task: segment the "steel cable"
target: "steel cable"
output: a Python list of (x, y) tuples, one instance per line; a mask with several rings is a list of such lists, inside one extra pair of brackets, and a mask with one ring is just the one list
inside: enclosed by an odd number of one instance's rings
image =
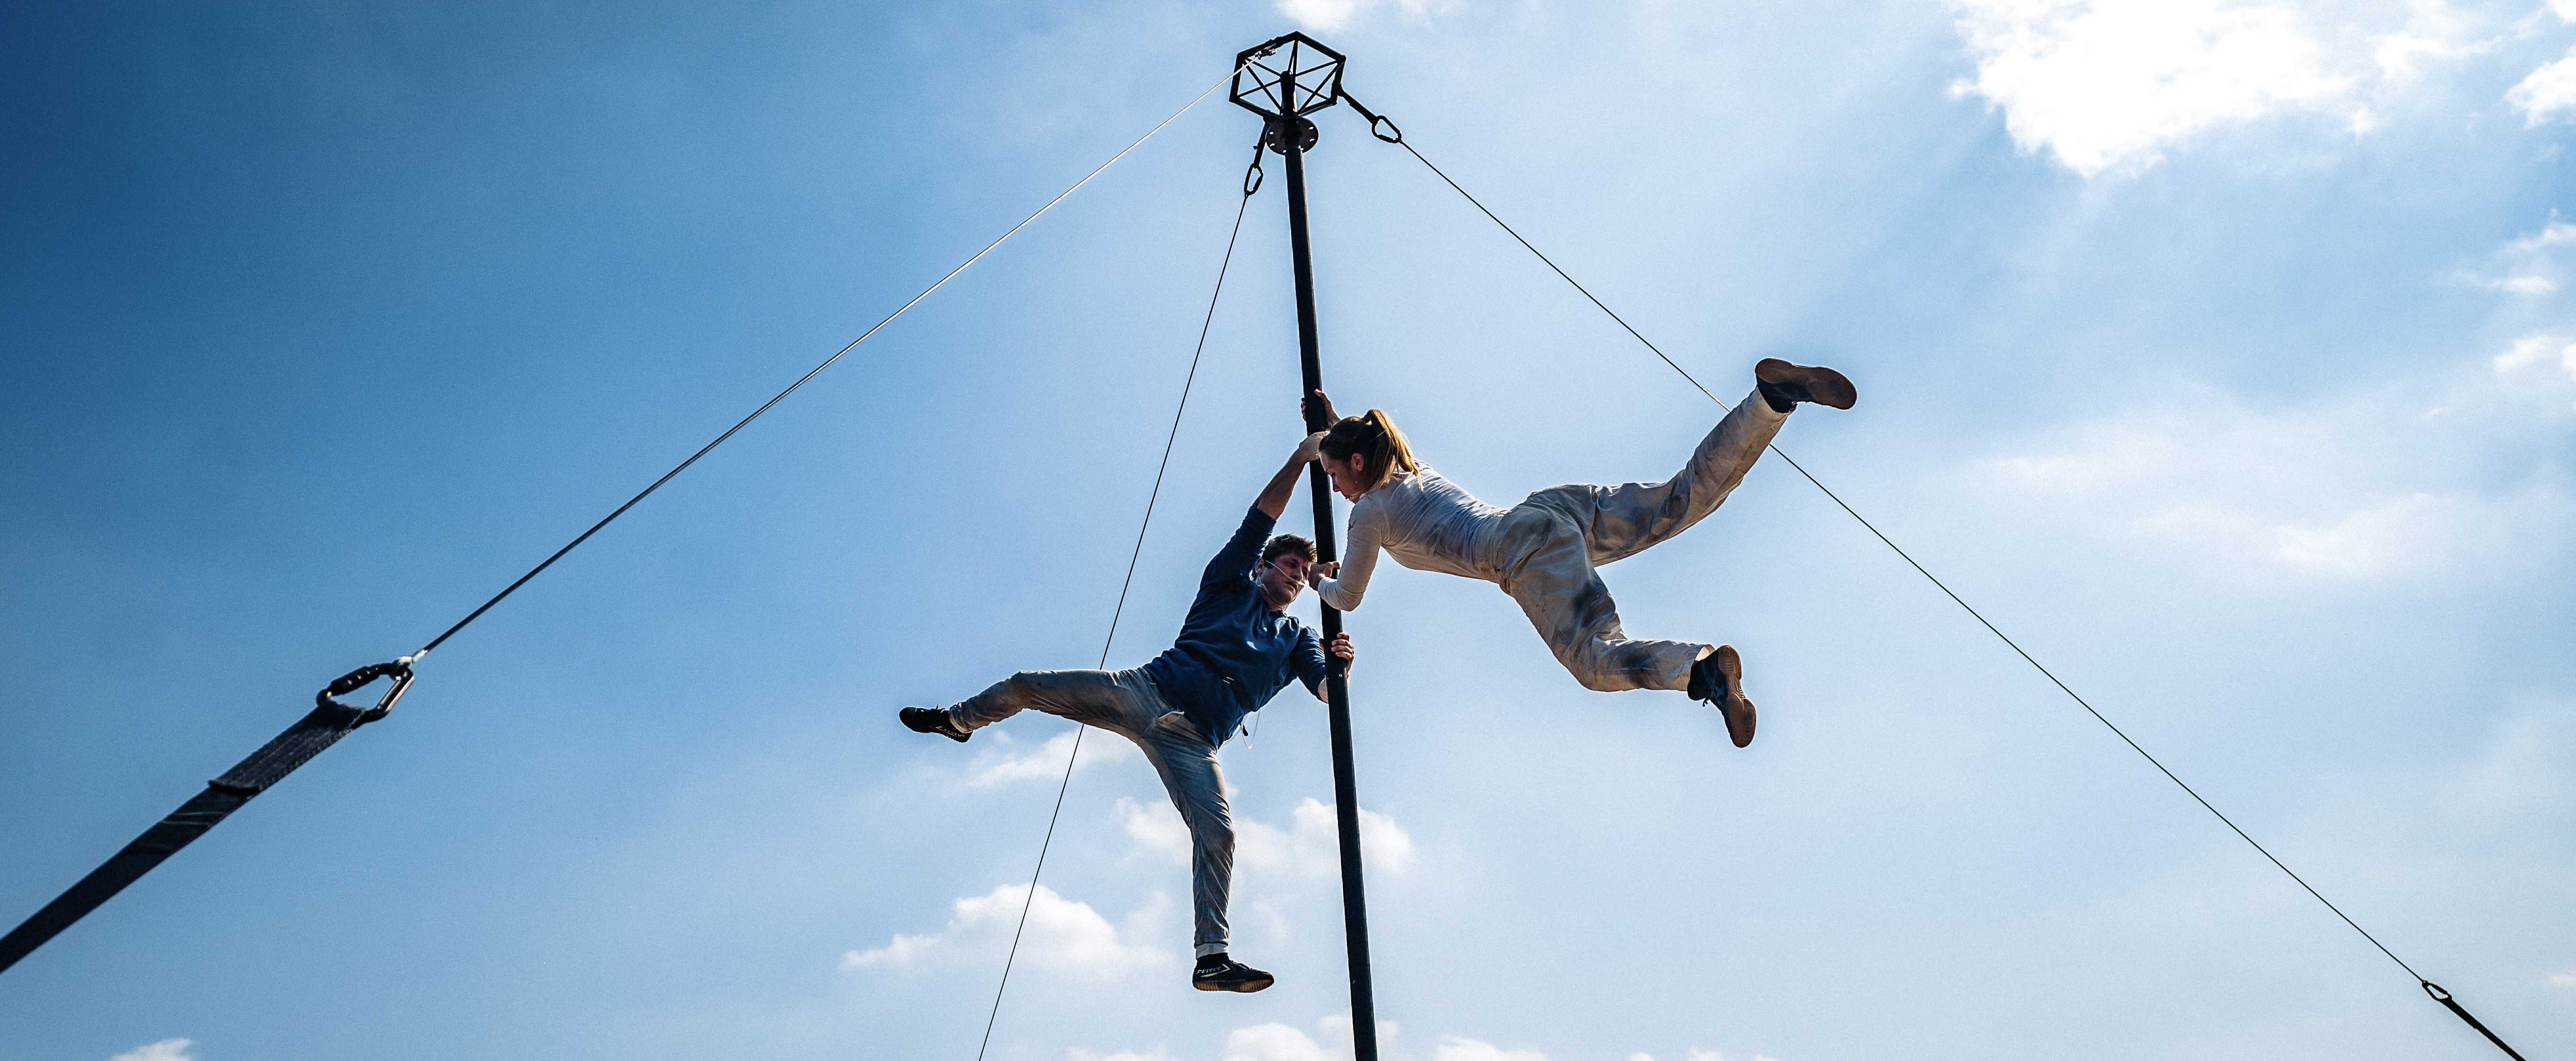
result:
[[(1150, 524), (1191, 392), (1218, 301), (1255, 184), (1248, 184), (1239, 206), (1197, 342), (1136, 539), (1097, 667), (1105, 669)], [(1010, 946), (977, 1056), (979, 1061), (985, 1057), (1043, 867), (1078, 757), (1083, 737), (1089, 727), (1077, 724), (1073, 743)], [(1259, 167), (1259, 148), (1256, 144), (1254, 169)]]
[[(2234, 833), (2411, 977), (2431, 996), (2517, 1061), (2522, 1061), (2521, 1055), (2459, 1005), (2448, 992), (2419, 973), (2153, 755), (1824, 483), (1776, 445), (1766, 447), (2039, 673)], [(1725, 411), (1732, 408), (1633, 326), (1400, 135), (1377, 137), (1406, 151), (1703, 394)], [(1371, 115), (1372, 129), (1381, 120)]]
[(434, 638), (405, 660), (416, 660), (436, 648), (654, 492), (771, 409), (837, 361), (1109, 168), (1234, 78), (1232, 72), (1211, 85), (1104, 162), (933, 283), (725, 431)]

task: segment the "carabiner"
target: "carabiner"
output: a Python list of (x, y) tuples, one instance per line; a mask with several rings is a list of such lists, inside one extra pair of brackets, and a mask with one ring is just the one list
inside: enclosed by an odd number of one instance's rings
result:
[[(1346, 91), (1338, 92), (1337, 100), (1347, 104), (1357, 113), (1368, 121), (1370, 134), (1379, 140), (1392, 144), (1401, 144), (1403, 140), (1402, 131), (1393, 121), (1371, 110)], [(1384, 130), (1379, 129), (1383, 124)]]
[[(414, 675), (410, 665), (415, 657), (405, 657), (394, 661), (364, 666), (339, 677), (316, 694), (317, 706), (336, 708), (356, 716), (350, 728), (381, 719), (391, 710), (413, 681)], [(392, 678), (390, 686), (373, 708), (363, 708), (335, 699), (371, 683), (380, 676)]]

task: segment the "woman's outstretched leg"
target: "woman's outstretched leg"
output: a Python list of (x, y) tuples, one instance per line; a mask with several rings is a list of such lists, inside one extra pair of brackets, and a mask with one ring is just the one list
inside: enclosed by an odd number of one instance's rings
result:
[(1720, 506), (1764, 452), (1797, 402), (1810, 401), (1848, 409), (1855, 397), (1851, 384), (1833, 369), (1800, 367), (1774, 358), (1757, 364), (1757, 387), (1730, 410), (1702, 440), (1682, 470), (1661, 483), (1561, 487), (1542, 492), (1583, 526), (1592, 562), (1599, 566), (1624, 558), (1683, 532)]
[(1732, 647), (1687, 642), (1642, 640), (1626, 638), (1607, 588), (1591, 565), (1581, 532), (1568, 517), (1538, 505), (1524, 505), (1507, 515), (1501, 531), (1520, 539), (1502, 583), (1567, 670), (1585, 687), (1599, 691), (1638, 689), (1678, 689), (1718, 709), (1735, 746), (1748, 747), (1754, 736), (1756, 711), (1742, 690), (1742, 660)]
[(1500, 532), (1508, 537), (1512, 561), (1501, 580), (1502, 588), (1515, 599), (1563, 666), (1586, 688), (1601, 691), (1640, 689), (1687, 689), (1694, 664), (1712, 648), (1695, 642), (1636, 640), (1624, 635), (1612, 597), (1592, 565), (1581, 529), (1564, 514), (1543, 506), (1525, 504), (1507, 516)]

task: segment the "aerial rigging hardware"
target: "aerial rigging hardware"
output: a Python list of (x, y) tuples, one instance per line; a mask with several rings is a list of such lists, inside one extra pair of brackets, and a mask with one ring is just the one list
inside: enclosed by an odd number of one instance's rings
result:
[[(357, 728), (385, 717), (410, 687), (419, 660), (951, 280), (1223, 86), (1231, 84), (1230, 101), (1264, 118), (1261, 140), (1242, 188), (1245, 206), (1261, 185), (1260, 153), (1264, 148), (1283, 157), (1303, 386), (1309, 394), (1321, 386), (1303, 155), (1319, 142), (1319, 129), (1305, 116), (1344, 103), (1367, 121), (1372, 136), (1405, 150), (1714, 403), (1725, 405), (1690, 373), (1407, 141), (1395, 122), (1367, 108), (1341, 86), (1345, 56), (1301, 33), (1289, 33), (1239, 52), (1231, 72), (918, 294), (410, 655), (352, 670), (318, 692), (314, 709), (0, 939), (1, 973), (256, 796)], [(2450, 992), (2420, 974), (2169, 769), (1803, 466), (1774, 446), (1770, 450), (2122, 741), (2408, 974), (2427, 995), (2516, 1061), (2523, 1056), (2469, 1012)], [(1351, 1024), (1357, 1061), (1377, 1059), (1346, 675), (1336, 659), (1326, 680), (1352, 1006)], [(1318, 562), (1335, 560), (1331, 496), (1326, 474), (1318, 464), (1310, 468)], [(364, 708), (339, 700), (382, 678), (391, 682), (374, 706)], [(1322, 605), (1322, 637), (1327, 643), (1342, 630), (1338, 610)], [(1323, 430), (1320, 407), (1307, 409), (1308, 431)], [(1055, 821), (1052, 816), (1037, 864), (1040, 873)], [(1008, 976), (1008, 961), (993, 1004), (996, 1017)], [(1163, 457), (1168, 462), (1180, 411)], [(988, 1017), (984, 1041), (989, 1046), (993, 1017)]]

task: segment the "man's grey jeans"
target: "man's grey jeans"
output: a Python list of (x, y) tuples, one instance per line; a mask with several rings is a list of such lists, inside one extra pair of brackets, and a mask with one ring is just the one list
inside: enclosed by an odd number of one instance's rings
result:
[(1235, 838), (1214, 745), (1185, 714), (1166, 703), (1153, 683), (1138, 669), (1111, 672), (1095, 670), (1030, 671), (1018, 673), (947, 709), (951, 721), (970, 732), (1029, 708), (1114, 732), (1134, 742), (1160, 775), (1172, 801), (1186, 823), (1192, 839), (1195, 952), (1202, 956), (1226, 951), (1228, 940), (1227, 914)]
[(1539, 490), (1507, 512), (1497, 530), (1501, 539), (1499, 583), (1518, 603), (1558, 659), (1581, 684), (1593, 690), (1685, 689), (1692, 664), (1710, 648), (1701, 643), (1631, 639), (1624, 634), (1613, 599), (1595, 568), (1636, 553), (1682, 532), (1719, 507), (1765, 450), (1789, 414), (1774, 411), (1757, 391), (1738, 403), (1697, 446), (1689, 462), (1669, 480), (1652, 484), (1630, 483), (1613, 487), (1579, 484)]

